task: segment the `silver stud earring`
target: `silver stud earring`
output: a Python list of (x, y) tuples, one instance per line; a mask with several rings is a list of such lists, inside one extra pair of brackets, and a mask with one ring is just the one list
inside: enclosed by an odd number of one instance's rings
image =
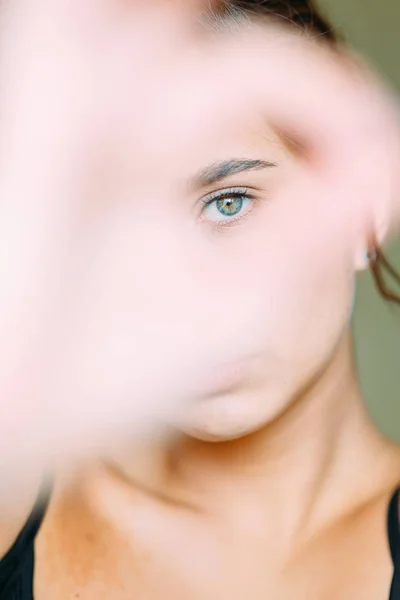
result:
[(366, 262), (369, 264), (376, 262), (377, 258), (377, 252), (375, 248), (370, 248), (372, 249), (368, 249), (365, 254), (366, 256)]

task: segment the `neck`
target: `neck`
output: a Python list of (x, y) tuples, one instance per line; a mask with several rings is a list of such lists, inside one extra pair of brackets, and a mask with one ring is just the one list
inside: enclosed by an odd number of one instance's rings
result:
[(363, 503), (367, 503), (392, 480), (394, 469), (398, 470), (398, 454), (393, 445), (383, 438), (372, 424), (361, 397), (353, 366), (351, 342), (348, 335), (328, 368), (312, 386), (291, 404), (287, 410), (262, 430), (245, 438), (228, 443), (210, 444), (183, 437), (173, 446), (170, 456), (170, 481), (180, 494), (205, 510), (218, 511), (225, 515), (250, 508), (253, 513), (257, 508), (272, 516), (281, 536), (285, 528), (289, 537), (300, 529), (314, 531), (331, 524), (332, 516), (336, 518), (349, 514)]
[[(201, 442), (182, 436), (167, 448), (141, 448), (137, 455), (140, 462), (121, 461), (130, 468), (112, 470), (100, 476), (102, 483), (101, 488), (105, 494), (123, 483), (124, 495), (128, 504), (139, 490), (144, 491), (146, 497), (196, 509), (232, 523), (246, 523), (270, 532), (272, 539), (282, 540), (282, 544), (291, 544), (294, 537), (298, 540), (306, 540), (324, 530), (390, 490), (395, 484), (399, 466), (399, 451), (382, 437), (372, 424), (362, 401), (353, 366), (351, 342), (348, 336), (323, 374), (274, 421), (256, 433), (233, 442), (212, 444)], [(113, 504), (113, 514), (117, 510)]]

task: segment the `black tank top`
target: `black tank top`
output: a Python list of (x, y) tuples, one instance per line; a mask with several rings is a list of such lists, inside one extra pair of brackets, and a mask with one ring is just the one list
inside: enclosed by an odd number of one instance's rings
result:
[[(0, 562), (0, 600), (33, 600), (34, 556), (34, 541), (43, 519), (47, 507), (49, 495), (42, 492), (25, 526), (12, 547)], [(388, 538), (394, 569), (389, 600), (400, 600), (400, 553), (399, 498), (400, 490), (397, 490), (392, 497), (388, 509), (387, 524)]]
[(389, 545), (394, 568), (394, 570), (389, 600), (400, 600), (400, 531), (399, 508), (399, 502), (400, 488), (393, 495), (389, 505), (387, 523)]
[(42, 522), (46, 511), (50, 494), (50, 488), (47, 483), (40, 491), (34, 507), (24, 527), (18, 536), (14, 544), (0, 562), (0, 600), (33, 600), (34, 553), (34, 544), (35, 538)]

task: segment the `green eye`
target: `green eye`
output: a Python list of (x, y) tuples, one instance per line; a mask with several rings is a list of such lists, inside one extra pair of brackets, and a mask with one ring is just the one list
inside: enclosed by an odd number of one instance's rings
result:
[(219, 213), (224, 216), (235, 216), (240, 213), (243, 207), (244, 201), (243, 197), (230, 197), (232, 198), (227, 198), (220, 200), (215, 201), (216, 207)]
[(229, 221), (234, 221), (245, 215), (252, 204), (253, 200), (249, 195), (247, 189), (231, 188), (233, 189), (222, 190), (215, 193), (203, 200), (205, 207), (203, 211), (203, 219), (207, 221), (229, 224)]

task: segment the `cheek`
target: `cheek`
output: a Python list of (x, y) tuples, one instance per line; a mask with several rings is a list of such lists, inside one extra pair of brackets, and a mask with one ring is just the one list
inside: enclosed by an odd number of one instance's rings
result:
[(301, 360), (305, 355), (324, 356), (331, 351), (347, 324), (352, 307), (354, 290), (353, 251), (355, 237), (347, 223), (338, 217), (334, 219), (324, 205), (318, 212), (313, 211), (311, 223), (304, 209), (264, 204), (256, 214), (243, 224), (224, 232), (214, 234), (214, 238), (208, 242), (213, 247), (212, 258), (206, 270), (210, 303), (216, 297), (220, 307), (221, 324), (208, 322), (217, 329), (229, 320), (231, 327), (230, 333), (233, 346), (239, 354), (260, 352), (270, 354), (274, 361), (285, 363)]

